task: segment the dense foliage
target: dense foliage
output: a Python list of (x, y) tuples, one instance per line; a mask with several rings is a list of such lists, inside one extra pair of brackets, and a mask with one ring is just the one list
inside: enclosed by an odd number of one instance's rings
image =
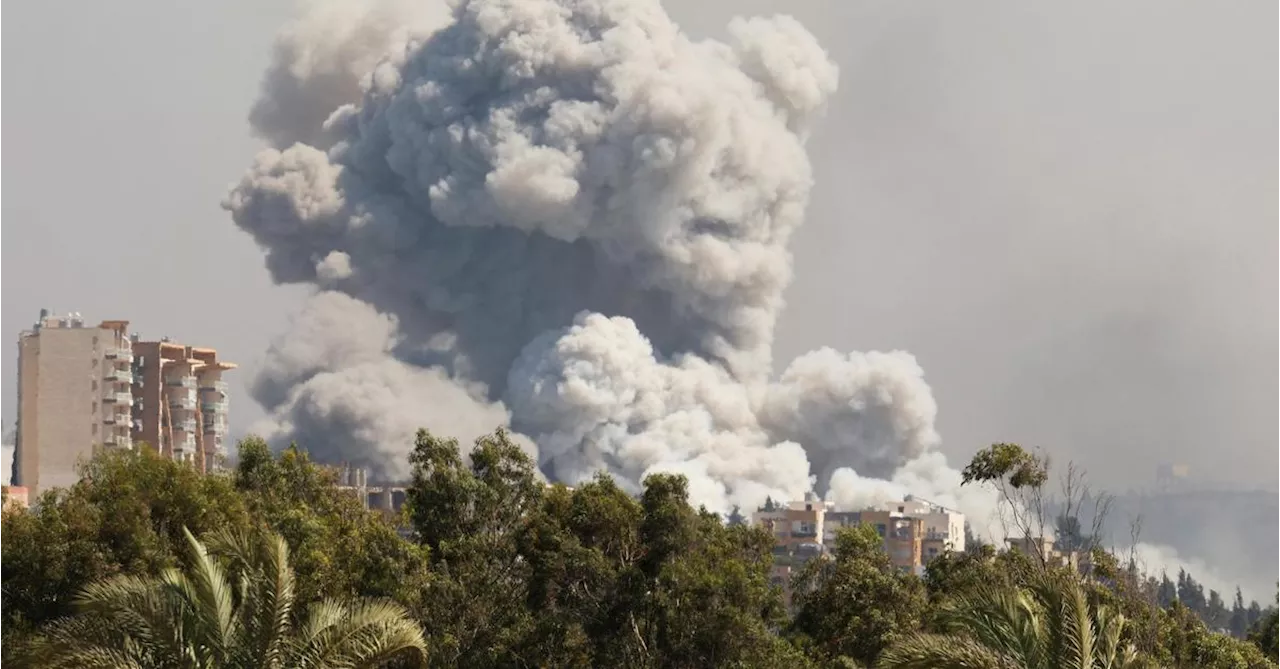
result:
[(285, 540), (278, 535), (246, 535), (221, 529), (214, 532), (209, 547), (186, 532), (188, 551), (185, 569), (168, 568), (156, 577), (121, 575), (89, 585), (76, 598), (77, 615), (49, 623), (18, 658), (23, 664), (73, 669), (119, 669), (126, 667), (252, 667), (263, 669), (326, 669), (332, 667), (375, 667), (395, 663), (405, 666), (422, 666), (426, 658), (422, 630), (400, 605), (384, 600), (351, 601), (323, 600), (304, 612), (296, 609), (295, 575)]
[[(933, 560), (922, 579), (893, 569), (873, 530), (843, 530), (829, 559), (813, 560), (796, 572), (791, 611), (771, 581), (772, 539), (768, 533), (690, 506), (684, 477), (654, 474), (640, 491), (624, 490), (605, 475), (575, 489), (544, 485), (529, 458), (501, 431), (479, 440), (470, 451), (423, 431), (416, 438), (405, 514), (396, 517), (370, 510), (296, 447), (273, 455), (259, 439), (242, 441), (236, 470), (204, 476), (145, 451), (104, 453), (86, 465), (80, 484), (43, 493), (30, 510), (8, 505), (3, 514), (3, 659), (22, 667), (20, 653), (68, 640), (64, 631), (88, 624), (84, 602), (113, 584), (132, 583), (144, 591), (185, 567), (191, 573), (198, 537), (210, 546), (227, 546), (226, 537), (278, 536), (288, 563), (292, 609), (280, 619), (291, 629), (306, 629), (305, 610), (326, 610), (357, 598), (388, 598), (422, 635), (431, 666), (451, 668), (510, 667), (891, 667), (936, 666), (1054, 666), (1065, 658), (1083, 666), (1145, 666), (1261, 669), (1276, 666), (1276, 611), (1246, 606), (1238, 593), (1230, 605), (1183, 573), (1177, 580), (1146, 578), (1113, 557), (1096, 551), (1090, 576), (1054, 569), (1031, 557), (986, 546)], [(1042, 469), (1014, 445), (999, 445), (966, 471), (973, 482), (1004, 482), (1010, 490), (1043, 484)], [(245, 570), (228, 562), (228, 579), (243, 577)], [(196, 666), (172, 661), (137, 666)], [(273, 571), (258, 566), (258, 583)]]

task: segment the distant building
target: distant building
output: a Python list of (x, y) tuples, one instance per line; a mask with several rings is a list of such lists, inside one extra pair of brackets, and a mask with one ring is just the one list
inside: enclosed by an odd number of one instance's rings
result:
[(130, 363), (132, 359), (126, 321), (106, 321), (87, 328), (78, 313), (56, 319), (43, 310), (39, 322), (19, 336), (17, 411), (18, 415), (14, 460), (13, 485), (27, 488), (32, 495), (52, 486), (68, 486), (77, 482), (76, 463), (92, 454), (95, 447), (129, 448), (132, 404)]
[(1161, 492), (1167, 492), (1185, 489), (1190, 477), (1190, 466), (1183, 464), (1160, 464), (1157, 469), (1156, 478), (1157, 490)]
[(368, 470), (362, 467), (357, 467), (347, 464), (332, 468), (337, 472), (338, 488), (355, 496), (365, 509), (381, 511), (389, 515), (399, 514), (407, 498), (407, 486), (395, 483), (370, 483), (368, 479)]
[(19, 336), (18, 387), (18, 418), (15, 443), (13, 485), (27, 488), (32, 497), (48, 487), (73, 485), (78, 479), (77, 464), (101, 448), (132, 448), (141, 440), (151, 444), (166, 456), (192, 463), (203, 470), (215, 465), (226, 448), (223, 443), (227, 423), (226, 386), (221, 380), (221, 373), (236, 366), (217, 360), (214, 350), (189, 347), (169, 342), (141, 342), (127, 333), (128, 321), (111, 319), (89, 327), (78, 313), (56, 318), (43, 309), (38, 322)]
[(1010, 538), (1005, 540), (1011, 550), (1015, 550), (1042, 561), (1047, 566), (1060, 568), (1065, 567), (1087, 574), (1091, 569), (1091, 555), (1077, 551), (1061, 551), (1056, 548), (1055, 539), (1048, 537), (1037, 537), (1025, 536), (1020, 538)]
[(829, 554), (835, 547), (839, 530), (866, 524), (872, 525), (881, 537), (892, 564), (902, 571), (919, 574), (930, 560), (949, 551), (963, 551), (965, 547), (963, 514), (912, 497), (857, 511), (835, 511), (833, 503), (821, 501), (810, 492), (803, 501), (783, 503), (759, 509), (752, 517), (752, 524), (768, 530), (774, 537), (774, 563), (771, 580), (782, 587), (788, 602), (790, 598), (790, 580), (795, 571), (812, 559)]
[[(367, 468), (346, 464), (328, 467), (336, 474), (338, 488), (356, 498), (366, 510), (379, 511), (387, 515), (398, 515), (402, 510), (407, 499), (408, 483), (402, 482), (371, 482)], [(546, 483), (548, 490), (560, 484)], [(563, 486), (567, 491), (572, 492), (574, 487)]]
[(192, 464), (204, 471), (217, 468), (225, 457), (229, 407), (227, 383), (222, 379), (222, 373), (236, 368), (235, 364), (219, 360), (215, 349), (189, 346), (163, 339), (159, 341), (135, 341), (131, 342), (135, 373), (133, 425), (132, 439), (152, 445), (164, 456)]

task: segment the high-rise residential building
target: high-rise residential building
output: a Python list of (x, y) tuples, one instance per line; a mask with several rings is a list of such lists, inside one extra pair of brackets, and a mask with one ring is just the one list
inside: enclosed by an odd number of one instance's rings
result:
[(129, 321), (111, 320), (88, 326), (79, 313), (57, 318), (42, 310), (39, 322), (19, 336), (18, 413), (12, 485), (26, 487), (33, 499), (44, 488), (73, 485), (78, 479), (77, 465), (100, 448), (132, 448), (141, 441), (152, 445), (164, 454), (208, 470), (223, 453), (227, 421), (226, 386), (220, 374), (236, 366), (217, 359), (215, 350), (185, 346), (167, 341), (141, 342), (127, 331)]
[(159, 341), (132, 341), (135, 381), (133, 390), (135, 403), (132, 439), (153, 446), (164, 456), (191, 463), (203, 471), (215, 468), (226, 455), (225, 441), (228, 424), (228, 401), (227, 384), (222, 378), (223, 372), (234, 369), (237, 365), (218, 359), (216, 350), (185, 345), (163, 339)]
[(128, 448), (131, 444), (132, 379), (130, 365), (132, 358), (126, 321), (105, 321), (95, 326), (86, 326), (79, 314), (51, 318), (47, 310), (42, 310), (39, 322), (19, 336), (17, 411), (18, 418), (13, 471), (13, 485), (26, 487), (33, 497), (43, 488), (72, 485), (78, 479), (76, 463), (90, 455), (95, 447)]

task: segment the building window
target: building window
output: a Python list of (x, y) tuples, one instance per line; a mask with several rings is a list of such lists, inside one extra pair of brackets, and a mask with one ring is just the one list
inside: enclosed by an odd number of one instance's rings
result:
[(91, 434), (96, 435), (98, 432), (98, 425), (99, 424), (95, 423), (91, 425)]
[(91, 381), (91, 390), (97, 391), (98, 387), (98, 383), (96, 379)]
[(91, 414), (97, 414), (98, 406), (98, 402), (94, 401), (91, 406)]

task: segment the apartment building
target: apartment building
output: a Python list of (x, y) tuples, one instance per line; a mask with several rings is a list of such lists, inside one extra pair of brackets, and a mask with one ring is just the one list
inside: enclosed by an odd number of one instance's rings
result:
[(964, 516), (958, 512), (910, 497), (857, 511), (836, 511), (832, 503), (822, 501), (810, 492), (802, 501), (779, 504), (769, 503), (752, 515), (752, 524), (770, 531), (774, 539), (774, 564), (770, 580), (783, 588), (785, 598), (790, 601), (790, 581), (793, 574), (811, 559), (830, 554), (834, 550), (839, 530), (866, 524), (872, 526), (882, 538), (892, 565), (904, 571), (921, 574), (929, 561), (946, 551), (964, 551)]
[(225, 451), (224, 438), (227, 428), (227, 388), (220, 375), (236, 366), (217, 359), (216, 351), (168, 342), (142, 342), (128, 332), (128, 320), (110, 320), (88, 326), (78, 312), (57, 318), (42, 309), (38, 323), (19, 335), (17, 418), (12, 485), (25, 487), (33, 500), (44, 488), (70, 486), (78, 480), (77, 465), (101, 448), (132, 448), (141, 441), (152, 445), (165, 455), (188, 462), (205, 470), (216, 464)]
[(824, 524), (827, 513), (832, 509), (831, 503), (820, 500), (812, 493), (808, 493), (803, 500), (775, 506), (767, 505), (753, 514), (753, 524), (768, 530), (774, 535), (775, 545), (792, 548), (807, 544), (821, 544), (826, 534)]
[(17, 413), (13, 474), (13, 485), (26, 488), (32, 498), (48, 487), (73, 485), (78, 479), (77, 464), (99, 448), (131, 448), (132, 395), (131, 350), (126, 321), (106, 321), (88, 327), (78, 313), (53, 318), (46, 309), (41, 311), (39, 322), (19, 335)]
[(162, 455), (193, 464), (203, 472), (216, 468), (226, 455), (226, 435), (228, 427), (228, 386), (222, 378), (223, 373), (236, 368), (235, 364), (218, 359), (216, 350), (177, 343), (166, 338), (158, 341), (132, 341), (136, 384), (134, 388), (135, 409), (133, 439), (154, 446)]
[(831, 503), (820, 500), (812, 493), (807, 493), (803, 500), (775, 505), (771, 501), (752, 515), (752, 524), (765, 529), (773, 535), (774, 541), (773, 556), (774, 560), (770, 575), (772, 583), (782, 588), (785, 601), (789, 603), (791, 594), (790, 585), (793, 575), (809, 561), (825, 554), (828, 548), (825, 542), (829, 535), (826, 520), (833, 507)]
[(907, 516), (922, 520), (922, 554), (924, 563), (948, 551), (961, 552), (966, 550), (965, 522), (964, 515), (944, 507), (909, 496), (901, 502), (888, 502), (880, 508), (885, 509), (893, 509)]

